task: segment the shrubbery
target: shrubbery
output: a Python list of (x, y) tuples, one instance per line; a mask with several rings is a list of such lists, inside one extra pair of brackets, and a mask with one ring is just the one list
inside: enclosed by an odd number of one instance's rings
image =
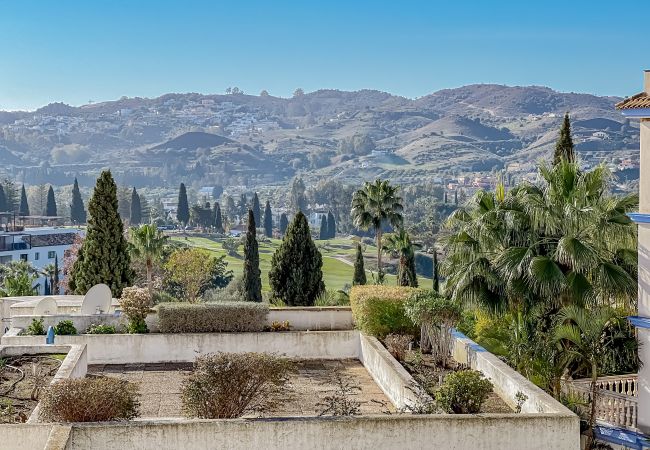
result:
[(467, 414), (478, 413), (482, 405), (492, 391), (492, 383), (488, 380), (484, 378), (480, 372), (473, 370), (462, 370), (460, 371), (451, 373), (446, 376), (444, 382), (436, 392), (435, 396), (438, 406), (448, 413)]
[(400, 362), (404, 361), (404, 360), (409, 349), (409, 345), (413, 339), (412, 335), (389, 334), (384, 338), (384, 343), (387, 349), (392, 356)]
[(293, 364), (287, 359), (272, 355), (260, 353), (216, 353), (198, 357), (194, 364), (194, 370), (184, 383), (182, 390), (183, 409), (187, 416), (209, 419), (226, 418), (237, 418), (248, 412), (258, 411), (270, 406), (275, 395), (283, 390), (288, 380), (288, 376), (294, 369)]
[(86, 329), (86, 334), (115, 334), (116, 330), (115, 326), (111, 325), (103, 324), (92, 324)]
[(216, 303), (197, 304), (179, 303), (160, 304), (158, 308), (159, 328), (161, 333), (185, 333), (208, 332), (251, 332), (262, 331), (266, 325), (269, 305), (251, 302), (220, 302)]
[(350, 293), (350, 303), (356, 325), (362, 331), (368, 334), (382, 338), (389, 334), (417, 334), (417, 326), (406, 316), (404, 307), (405, 301), (414, 293), (419, 291), (415, 288), (390, 286), (365, 285), (367, 286), (353, 286)]
[(27, 335), (45, 335), (46, 331), (44, 327), (44, 319), (32, 319), (31, 324), (24, 330), (22, 334)]
[(72, 321), (73, 320), (62, 320), (54, 327), (54, 331), (56, 335), (76, 335), (77, 331)]
[(120, 299), (120, 307), (128, 319), (127, 329), (129, 333), (147, 333), (148, 329), (146, 324), (145, 319), (150, 311), (152, 304), (151, 296), (149, 290), (145, 288), (131, 287), (123, 288), (122, 296)]
[(123, 420), (129, 420), (139, 416), (139, 405), (137, 385), (117, 378), (101, 377), (94, 378), (65, 379), (52, 384), (44, 393), (40, 401), (40, 418), (45, 421), (54, 422), (93, 422)]

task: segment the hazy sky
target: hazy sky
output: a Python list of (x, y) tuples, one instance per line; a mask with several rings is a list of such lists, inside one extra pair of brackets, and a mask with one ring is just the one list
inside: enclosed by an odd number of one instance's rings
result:
[(440, 89), (475, 83), (495, 83), (513, 85), (546, 85), (559, 90), (623, 96), (638, 92), (642, 86), (642, 70), (650, 67), (647, 27), (639, 21), (646, 0), (607, 1), (599, 0), (491, 1), (487, 0), (373, 1), (228, 1), (99, 1), (8, 0), (0, 3), (0, 110), (33, 109), (56, 100), (75, 105), (130, 96), (154, 97), (167, 92), (221, 93), (229, 86), (236, 86), (253, 95), (266, 88), (272, 95), (289, 96), (297, 86), (308, 92), (325, 87), (347, 90), (371, 88), (415, 98)]

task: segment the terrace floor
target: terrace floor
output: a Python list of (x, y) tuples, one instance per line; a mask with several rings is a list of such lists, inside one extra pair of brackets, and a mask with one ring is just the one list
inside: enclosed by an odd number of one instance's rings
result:
[[(317, 415), (326, 408), (322, 404), (327, 396), (336, 394), (338, 379), (343, 379), (360, 388), (352, 390), (351, 400), (358, 402), (361, 414), (381, 414), (388, 411), (395, 412), (395, 408), (374, 381), (363, 365), (356, 359), (344, 360), (296, 360), (298, 372), (292, 376), (289, 394), (282, 397), (282, 402), (270, 410), (250, 416), (259, 417), (310, 416)], [(162, 363), (158, 364), (94, 365), (88, 366), (88, 374), (116, 377), (140, 384), (141, 418), (163, 417), (182, 417), (181, 394), (182, 381), (191, 371), (192, 363)]]

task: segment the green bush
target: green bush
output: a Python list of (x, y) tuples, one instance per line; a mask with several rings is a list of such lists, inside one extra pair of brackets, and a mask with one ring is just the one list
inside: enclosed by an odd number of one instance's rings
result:
[(24, 330), (23, 334), (28, 335), (45, 335), (46, 331), (44, 327), (44, 320), (42, 319), (32, 319), (31, 323), (26, 330)]
[(62, 320), (54, 327), (54, 331), (56, 335), (76, 335), (77, 331), (72, 320)]
[(180, 303), (161, 304), (158, 308), (159, 329), (161, 333), (188, 333), (211, 332), (249, 332), (262, 331), (266, 325), (268, 312), (268, 305), (254, 302), (221, 302), (200, 304)]
[(316, 300), (314, 305), (319, 307), (336, 306), (349, 306), (350, 302), (349, 295), (341, 290), (336, 291), (330, 290), (324, 290), (319, 296)]
[(156, 305), (160, 303), (173, 302), (179, 302), (180, 300), (169, 293), (168, 292), (156, 290), (157, 291), (153, 291), (151, 296), (153, 304)]
[(43, 395), (39, 403), (41, 407), (40, 418), (48, 422), (96, 422), (122, 420), (128, 420), (138, 417), (140, 404), (138, 398), (137, 385), (124, 380), (106, 377), (94, 377), (92, 378), (64, 379), (49, 386)]
[(436, 392), (435, 396), (437, 404), (447, 413), (468, 414), (478, 413), (482, 405), (492, 391), (492, 383), (488, 380), (483, 378), (482, 373), (474, 370), (462, 370), (462, 371), (450, 373), (445, 378), (444, 382)]
[(115, 326), (111, 325), (101, 324), (91, 324), (86, 331), (86, 334), (116, 334), (116, 330)]
[(123, 289), (122, 295), (119, 301), (121, 310), (123, 311), (128, 320), (127, 332), (136, 334), (147, 333), (148, 329), (145, 320), (151, 309), (152, 301), (150, 292), (147, 288), (131, 287), (127, 287)]
[(367, 334), (381, 338), (389, 334), (402, 334), (419, 335), (419, 329), (406, 315), (404, 306), (406, 301), (413, 293), (418, 292), (418, 289), (407, 287), (367, 285), (363, 286), (353, 286), (350, 292), (350, 303), (355, 323), (360, 330)]

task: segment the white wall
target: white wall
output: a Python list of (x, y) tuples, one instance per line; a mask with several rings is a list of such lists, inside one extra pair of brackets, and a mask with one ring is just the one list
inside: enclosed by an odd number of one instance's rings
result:
[(284, 308), (272, 308), (269, 310), (268, 321), (269, 325), (274, 321), (280, 322), (289, 321), (292, 330), (351, 330), (354, 328), (352, 319), (352, 315), (350, 307), (288, 307)]
[(0, 426), (0, 450), (21, 450), (44, 449), (52, 428), (52, 424), (4, 424)]

